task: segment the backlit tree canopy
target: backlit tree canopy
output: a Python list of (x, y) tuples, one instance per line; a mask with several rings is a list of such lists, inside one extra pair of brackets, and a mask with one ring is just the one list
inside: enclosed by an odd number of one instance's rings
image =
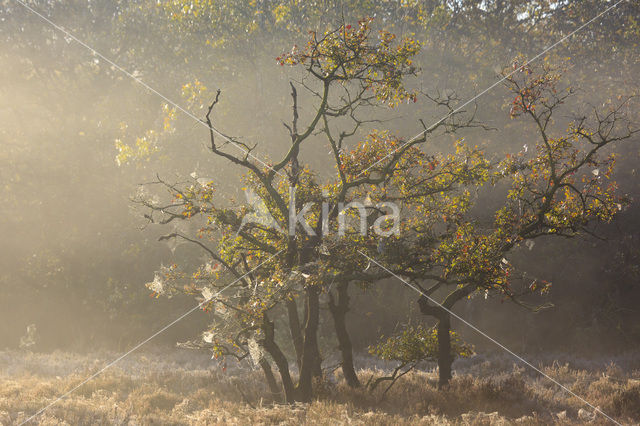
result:
[[(549, 284), (541, 280), (528, 283), (506, 258), (514, 248), (543, 236), (573, 236), (588, 230), (593, 222), (607, 222), (626, 205), (611, 176), (615, 160), (607, 149), (614, 143), (630, 138), (636, 131), (624, 116), (629, 100), (572, 119), (564, 132), (553, 122), (558, 110), (571, 99), (574, 90), (564, 86), (562, 71), (546, 63), (538, 66), (523, 64), (519, 57), (504, 70), (504, 83), (512, 99), (509, 113), (512, 118), (532, 125), (537, 134), (535, 144), (497, 160), (478, 147), (458, 139), (450, 153), (430, 152), (428, 141), (435, 136), (473, 129), (490, 138), (474, 114), (474, 108), (460, 108), (456, 96), (430, 95), (411, 88), (411, 78), (418, 72), (412, 62), (420, 47), (415, 40), (372, 29), (370, 19), (321, 32), (310, 31), (308, 43), (278, 56), (277, 63), (303, 69), (302, 80), (291, 83), (292, 118), (285, 124), (291, 146), (280, 160), (265, 163), (257, 158), (255, 146), (217, 131), (212, 116), (221, 95), (219, 91), (204, 117), (210, 128), (209, 151), (245, 171), (245, 189), (258, 197), (250, 208), (224, 200), (216, 193), (216, 183), (194, 178), (192, 182), (172, 183), (160, 178), (150, 184), (165, 188), (171, 197), (161, 201), (140, 197), (136, 201), (150, 210), (146, 216), (151, 222), (165, 224), (186, 221), (197, 226), (195, 236), (173, 231), (162, 238), (186, 240), (202, 248), (211, 259), (193, 272), (176, 265), (160, 270), (149, 287), (159, 296), (181, 292), (196, 295), (203, 309), (211, 312), (213, 323), (196, 345), (211, 347), (215, 356), (251, 357), (260, 364), (275, 392), (272, 362), (278, 368), (285, 401), (308, 401), (313, 395), (312, 377), (321, 375), (321, 349), (318, 342), (320, 304), (327, 300), (341, 352), (343, 373), (352, 387), (360, 385), (352, 363), (351, 344), (344, 317), (349, 308), (348, 285), (358, 284), (366, 288), (385, 278), (399, 275), (421, 292), (420, 311), (437, 319), (436, 344), (441, 386), (451, 378), (452, 353), (449, 310), (459, 301), (475, 293), (496, 294), (526, 306), (523, 296), (547, 291)], [(411, 138), (394, 135), (373, 118), (375, 110), (421, 101), (446, 114), (438, 121)], [(314, 171), (305, 163), (302, 146), (322, 140), (328, 144), (334, 168), (330, 178)], [(472, 210), (481, 191), (504, 192), (504, 197), (490, 222), (479, 221)], [(296, 353), (299, 375), (295, 383), (278, 332), (284, 326)], [(267, 213), (274, 221), (244, 221), (248, 214)], [(301, 118), (299, 103), (314, 107)], [(433, 295), (444, 290), (446, 297), (434, 305)]]

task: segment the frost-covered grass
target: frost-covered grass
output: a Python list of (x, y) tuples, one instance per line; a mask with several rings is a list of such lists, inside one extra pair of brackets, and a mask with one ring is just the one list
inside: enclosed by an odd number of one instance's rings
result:
[[(430, 367), (405, 375), (381, 401), (382, 385), (374, 394), (348, 388), (337, 373), (329, 373), (323, 382), (317, 384), (318, 398), (313, 403), (288, 406), (272, 404), (260, 372), (241, 365), (223, 366), (209, 360), (207, 355), (188, 351), (175, 350), (164, 353), (133, 354), (57, 403), (38, 418), (39, 424), (277, 424), (539, 424), (609, 424), (602, 416), (594, 416), (590, 408), (535, 372), (514, 365), (513, 360), (505, 356), (477, 357), (455, 364), (456, 375), (447, 390), (436, 390), (436, 373)], [(51, 354), (6, 351), (0, 353), (0, 423), (8, 425), (19, 423), (100, 368), (118, 354), (81, 355), (59, 352)], [(640, 355), (626, 354), (615, 359), (577, 360), (564, 359), (562, 355), (541, 357), (535, 361), (544, 372), (623, 423), (636, 424), (640, 421)], [(383, 374), (392, 366), (359, 356), (360, 375), (364, 382), (370, 377)]]

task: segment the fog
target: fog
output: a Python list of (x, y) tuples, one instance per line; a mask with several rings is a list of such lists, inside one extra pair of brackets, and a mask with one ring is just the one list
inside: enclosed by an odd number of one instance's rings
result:
[[(58, 395), (76, 383), (70, 365), (91, 371), (123, 354), (198, 304), (192, 293), (160, 298), (146, 286), (161, 267), (175, 264), (193, 269), (207, 262), (207, 252), (185, 240), (159, 238), (174, 231), (194, 236), (203, 222), (173, 221), (165, 225), (150, 222), (139, 199), (172, 200), (171, 192), (154, 181), (181, 183), (202, 179), (214, 182), (217, 201), (225, 207), (246, 206), (244, 169), (212, 153), (205, 116), (218, 88), (222, 92), (211, 117), (216, 131), (256, 149), (250, 153), (270, 167), (287, 154), (292, 140), (285, 124), (292, 122), (291, 81), (297, 86), (300, 129), (314, 117), (318, 101), (304, 86), (319, 90), (300, 67), (280, 66), (274, 58), (306, 43), (308, 30), (322, 30), (372, 16), (374, 31), (382, 29), (419, 39), (424, 45), (414, 59), (418, 75), (408, 78), (407, 86), (421, 93), (455, 93), (461, 102), (476, 98), (464, 108), (484, 125), (430, 137), (420, 148), (430, 153), (453, 153), (455, 140), (479, 146), (494, 160), (536, 145), (536, 126), (508, 117), (512, 96), (497, 76), (520, 53), (532, 57), (615, 3), (607, 2), (516, 2), (503, 8), (502, 2), (390, 2), (373, 6), (359, 2), (288, 6), (288, 2), (261, 2), (257, 7), (225, 2), (227, 10), (194, 2), (65, 1), (25, 2), (49, 22), (14, 0), (0, 2), (0, 343), (3, 355), (0, 370), (5, 378), (62, 376), (65, 382)], [(612, 219), (575, 238), (542, 237), (530, 246), (519, 245), (507, 257), (518, 270), (553, 283), (549, 293), (524, 297), (528, 303), (553, 306), (533, 313), (498, 294), (487, 297), (478, 289), (452, 311), (526, 359), (558, 367), (557, 359), (596, 378), (611, 360), (623, 369), (624, 380), (638, 381), (640, 250), (637, 164), (640, 153), (637, 134), (607, 149), (618, 154), (614, 177), (630, 204)], [(625, 3), (537, 59), (565, 65), (563, 84), (575, 87), (576, 93), (549, 126), (562, 132), (573, 118), (639, 93), (637, 5)], [(351, 286), (348, 326), (358, 369), (394, 371), (395, 365), (374, 362), (369, 349), (409, 324), (436, 325), (435, 319), (421, 314), (416, 291), (391, 276), (371, 284)], [(153, 369), (170, 374), (202, 375), (230, 392), (228, 399), (248, 407), (263, 401), (260, 392), (235, 384), (260, 371), (244, 360), (223, 375), (207, 350), (176, 349), (176, 343), (199, 340), (214, 316), (197, 309), (156, 336), (132, 355), (131, 364), (146, 354), (168, 358), (153, 361)], [(352, 149), (373, 129), (386, 129), (407, 141), (424, 129), (418, 119), (435, 124), (450, 111), (423, 98), (392, 109), (385, 107), (366, 112), (366, 122), (344, 149)], [(474, 347), (475, 358), (455, 362), (456, 376), (490, 377), (495, 362), (495, 375), (512, 374), (508, 353), (454, 317), (451, 328)], [(341, 378), (333, 375), (340, 360), (327, 301), (331, 288), (321, 295), (318, 338), (329, 385), (319, 385), (318, 397), (343, 403)], [(330, 146), (319, 128), (300, 148), (300, 159), (323, 184), (336, 177)], [(504, 202), (508, 186), (501, 183), (478, 190), (471, 213), (479, 227), (489, 227)], [(24, 383), (19, 399), (35, 401), (15, 408), (0, 392), (0, 423), (18, 424), (53, 400), (28, 394), (35, 384)], [(441, 407), (432, 411), (427, 406), (382, 411), (411, 423), (410, 415), (463, 415)], [(74, 423), (127, 423), (118, 417), (65, 417), (67, 405), (53, 416)], [(467, 408), (470, 412), (494, 409), (510, 420), (529, 414), (526, 408), (510, 412), (505, 403)], [(578, 399), (549, 410), (569, 410), (567, 421), (580, 422)], [(61, 353), (69, 354), (68, 367), (45, 373), (34, 366), (60, 362)], [(632, 100), (624, 110), (635, 129), (640, 121), (637, 101)], [(435, 390), (434, 362), (416, 369)], [(294, 369), (295, 351), (282, 330), (280, 342)], [(228, 152), (242, 157), (242, 151), (219, 135), (216, 142)], [(620, 421), (639, 420), (637, 410), (613, 413)], [(112, 379), (118, 384), (135, 374), (123, 367)], [(155, 421), (193, 423), (174, 409), (172, 417)], [(27, 359), (31, 369), (16, 371), (15, 359)], [(273, 308), (277, 324), (287, 316), (285, 309)], [(364, 412), (376, 409), (350, 394)], [(408, 375), (407, 383), (420, 383), (420, 376)], [(178, 2), (191, 10), (183, 18)], [(138, 414), (143, 425), (155, 420)], [(338, 418), (327, 412), (318, 421)], [(348, 123), (349, 117), (336, 119), (337, 125)], [(535, 372), (526, 371), (527, 380), (535, 380)], [(447, 293), (439, 290), (434, 297), (443, 299)], [(595, 398), (586, 385), (579, 389)], [(233, 423), (232, 416), (217, 421)], [(551, 418), (535, 418), (542, 424)]]

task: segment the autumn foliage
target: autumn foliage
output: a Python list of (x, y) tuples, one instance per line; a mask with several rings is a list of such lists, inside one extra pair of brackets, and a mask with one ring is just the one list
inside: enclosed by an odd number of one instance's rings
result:
[[(418, 72), (412, 62), (421, 45), (410, 37), (400, 40), (387, 31), (373, 32), (370, 18), (353, 25), (343, 25), (322, 33), (310, 32), (306, 46), (293, 48), (276, 59), (280, 65), (301, 68), (306, 76), (302, 84), (291, 83), (292, 119), (285, 125), (291, 145), (281, 160), (259, 165), (254, 154), (255, 148), (230, 137), (224, 142), (211, 131), (210, 152), (244, 169), (246, 188), (258, 197), (252, 207), (219, 203), (215, 182), (169, 183), (160, 179), (154, 183), (168, 189), (172, 199), (162, 204), (139, 199), (150, 211), (147, 217), (155, 223), (191, 221), (199, 226), (196, 238), (176, 231), (162, 238), (187, 240), (203, 249), (211, 261), (191, 272), (172, 267), (151, 284), (156, 294), (172, 295), (179, 291), (196, 296), (213, 321), (200, 340), (186, 345), (209, 348), (216, 357), (252, 358), (263, 370), (270, 387), (286, 401), (309, 401), (313, 395), (313, 377), (322, 377), (322, 351), (318, 339), (321, 302), (328, 305), (341, 355), (343, 373), (352, 387), (361, 386), (354, 367), (346, 314), (350, 309), (349, 286), (357, 284), (366, 289), (383, 279), (400, 277), (420, 292), (420, 312), (437, 320), (436, 329), (409, 328), (371, 350), (383, 358), (396, 360), (406, 369), (425, 359), (438, 360), (441, 387), (449, 383), (454, 357), (469, 355), (469, 349), (451, 330), (450, 311), (456, 303), (478, 294), (510, 300), (531, 309), (543, 308), (544, 303), (528, 303), (527, 296), (545, 294), (551, 285), (542, 278), (531, 278), (508, 261), (511, 252), (543, 236), (573, 236), (588, 231), (593, 223), (610, 221), (627, 204), (612, 178), (615, 157), (604, 153), (611, 144), (631, 137), (636, 132), (624, 117), (624, 103), (572, 120), (563, 133), (555, 125), (556, 112), (571, 100), (572, 89), (563, 86), (563, 71), (546, 63), (536, 66), (518, 58), (503, 72), (503, 82), (511, 97), (509, 115), (537, 131), (536, 144), (500, 158), (487, 155), (481, 144), (469, 144), (459, 138), (448, 152), (430, 152), (427, 139), (471, 129), (479, 131), (478, 140), (487, 138), (472, 109), (457, 108), (460, 103), (456, 96), (429, 95), (409, 88), (410, 78)], [(412, 138), (375, 128), (379, 122), (358, 118), (379, 110), (420, 99), (447, 115)], [(304, 163), (300, 145), (320, 139), (329, 144), (334, 173), (327, 179)], [(355, 201), (364, 202), (367, 232), (336, 233), (336, 221), (342, 214), (355, 221), (362, 213), (355, 209), (340, 211), (341, 207)], [(480, 222), (473, 211), (480, 190), (502, 194), (503, 200), (490, 221)], [(380, 203), (395, 203), (403, 214), (396, 233), (374, 233), (372, 224), (386, 214)], [(309, 229), (291, 224), (290, 208), (299, 211), (305, 203), (312, 203), (305, 216)], [(313, 113), (303, 120), (299, 114), (299, 87), (314, 104)], [(268, 213), (276, 223), (244, 222), (242, 218), (259, 210)], [(299, 376), (292, 376), (282, 338), (294, 349)], [(243, 155), (232, 154), (227, 148), (233, 142), (245, 151)], [(219, 94), (205, 115), (209, 126), (213, 126), (211, 115)], [(279, 385), (271, 369), (274, 364), (280, 376)], [(278, 230), (294, 229), (292, 236)]]

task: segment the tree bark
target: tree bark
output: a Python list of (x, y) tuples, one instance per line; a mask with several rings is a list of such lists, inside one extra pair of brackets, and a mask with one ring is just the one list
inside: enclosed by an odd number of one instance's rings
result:
[(477, 287), (473, 283), (469, 283), (463, 286), (458, 286), (455, 290), (448, 294), (442, 304), (434, 306), (429, 303), (429, 298), (424, 294), (419, 298), (418, 303), (422, 314), (435, 317), (438, 321), (437, 329), (438, 351), (439, 381), (439, 388), (446, 386), (452, 377), (452, 366), (454, 359), (452, 353), (450, 331), (451, 327), (450, 312), (455, 303), (471, 294)]
[(448, 384), (452, 376), (452, 370), (453, 356), (451, 355), (450, 320), (450, 314), (443, 307), (431, 305), (426, 297), (421, 296), (418, 302), (422, 314), (434, 317), (438, 320), (437, 329), (438, 355), (439, 379), (438, 386), (440, 389)]
[(286, 357), (275, 342), (274, 337), (274, 325), (272, 321), (269, 321), (268, 317), (264, 314), (263, 321), (263, 328), (264, 338), (261, 342), (265, 350), (269, 353), (277, 367), (280, 374), (285, 398), (285, 403), (291, 403), (295, 401), (295, 389), (290, 375), (288, 363)]
[(437, 327), (438, 355), (439, 379), (438, 385), (440, 389), (448, 384), (452, 377), (452, 367), (453, 359), (451, 347), (450, 328), (450, 314), (445, 311), (440, 311), (442, 312), (439, 319)]
[(354, 368), (353, 361), (353, 357), (352, 344), (347, 330), (345, 317), (349, 309), (348, 282), (338, 284), (337, 289), (337, 302), (334, 298), (333, 294), (329, 293), (329, 307), (333, 320), (342, 360), (342, 367), (343, 375), (348, 385), (353, 388), (360, 387), (361, 385)]
[(301, 370), (303, 347), (303, 338), (301, 326), (298, 314), (297, 305), (295, 299), (291, 298), (286, 300), (286, 303), (290, 332), (293, 344), (296, 354), (296, 359), (298, 370), (299, 372)]
[(271, 393), (277, 401), (281, 399), (281, 391), (278, 386), (270, 364), (264, 357), (260, 359), (259, 364), (262, 369), (264, 374)]
[[(322, 377), (322, 368), (321, 366), (322, 360), (319, 349), (317, 338), (314, 341), (312, 352), (316, 353), (314, 357), (315, 361), (312, 367), (312, 373), (313, 377)], [(308, 315), (308, 305), (309, 305), (307, 301), (305, 301), (304, 311), (303, 314), (303, 318), (305, 318), (305, 322)], [(304, 347), (301, 352), (301, 360), (302, 358), (302, 354), (304, 351)], [(304, 336), (301, 336), (302, 342), (304, 342)], [(299, 370), (301, 372), (301, 362)]]
[(317, 288), (312, 286), (306, 289), (306, 315), (304, 331), (303, 353), (298, 386), (298, 397), (300, 401), (305, 402), (311, 401), (313, 396), (312, 381), (314, 374), (319, 362), (319, 357), (317, 339), (317, 334), (319, 322), (319, 292)]

